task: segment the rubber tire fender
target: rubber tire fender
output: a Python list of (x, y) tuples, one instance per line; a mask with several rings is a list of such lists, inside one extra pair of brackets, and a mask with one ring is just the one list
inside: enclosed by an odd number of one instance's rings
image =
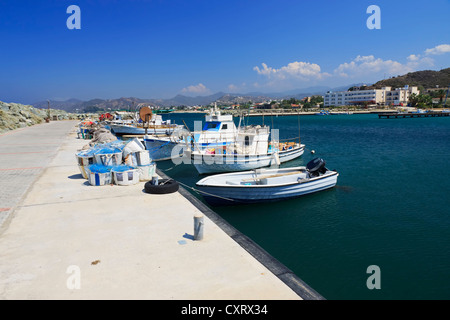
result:
[(153, 185), (151, 181), (146, 182), (144, 187), (146, 192), (152, 194), (164, 194), (173, 193), (179, 190), (179, 183), (176, 181), (172, 179), (160, 179), (158, 185)]

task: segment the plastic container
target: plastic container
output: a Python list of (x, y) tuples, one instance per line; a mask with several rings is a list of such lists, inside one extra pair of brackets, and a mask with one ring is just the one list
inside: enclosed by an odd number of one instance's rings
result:
[(110, 166), (106, 166), (99, 164), (95, 164), (87, 167), (88, 173), (88, 179), (90, 184), (94, 186), (99, 186), (108, 185), (112, 183), (112, 177), (111, 168)]
[(96, 163), (96, 160), (94, 154), (89, 150), (87, 151), (83, 151), (76, 154), (76, 157), (79, 169), (83, 177), (83, 178), (88, 179), (88, 174), (87, 167)]
[(135, 167), (137, 166), (141, 166), (150, 165), (151, 163), (150, 155), (148, 150), (144, 150), (136, 152), (130, 153), (126, 155), (124, 154), (124, 164)]
[(103, 147), (105, 148), (100, 148), (96, 149), (95, 154), (96, 163), (105, 165), (106, 166), (114, 166), (121, 165), (122, 163), (122, 150), (118, 149), (119, 148)]
[(124, 155), (128, 155), (130, 153), (138, 152), (146, 149), (145, 148), (145, 147), (138, 138), (135, 138), (131, 140), (123, 147)]
[(113, 179), (115, 184), (119, 185), (123, 185), (125, 186), (137, 184), (140, 180), (139, 179), (139, 170), (136, 168), (130, 166), (124, 165), (120, 165), (122, 166), (117, 166), (113, 167), (111, 171), (113, 175)]
[(154, 176), (155, 175), (156, 165), (155, 163), (151, 163), (151, 164), (143, 166), (137, 166), (137, 167), (139, 174), (139, 180), (142, 181), (148, 181), (152, 180), (152, 176)]
[(139, 166), (146, 166), (151, 164), (152, 162), (151, 157), (150, 159), (149, 151), (147, 150), (141, 150), (143, 151), (136, 152), (137, 164)]

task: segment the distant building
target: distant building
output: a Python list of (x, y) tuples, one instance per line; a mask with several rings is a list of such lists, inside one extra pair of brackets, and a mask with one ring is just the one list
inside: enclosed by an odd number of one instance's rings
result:
[(391, 90), (390, 86), (385, 88), (389, 88), (389, 90), (386, 90), (385, 95), (385, 105), (398, 105), (402, 104), (405, 105), (408, 103), (410, 95), (414, 93), (415, 94), (419, 94), (419, 91), (417, 87), (409, 87), (407, 84), (405, 87), (401, 88), (396, 88), (395, 90)]
[(410, 95), (414, 93), (418, 94), (419, 92), (418, 87), (409, 87), (407, 84), (405, 87), (392, 90), (391, 87), (384, 87), (380, 89), (363, 90), (327, 92), (324, 97), (324, 107), (331, 106), (354, 105), (368, 104), (387, 105), (407, 105)]
[(268, 103), (258, 103), (255, 108), (258, 109), (273, 109), (274, 107), (272, 106), (275, 106)]

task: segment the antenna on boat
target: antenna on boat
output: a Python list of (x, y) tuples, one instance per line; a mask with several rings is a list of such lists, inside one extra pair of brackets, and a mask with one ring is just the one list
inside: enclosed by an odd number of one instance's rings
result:
[[(200, 150), (195, 140), (195, 136), (194, 135), (189, 128), (185, 122), (184, 119), (182, 120), (190, 135), (192, 140), (191, 139), (192, 144), (196, 147), (199, 152), (200, 152)], [(187, 140), (186, 138), (186, 142), (187, 144)], [(194, 129), (195, 131), (195, 128)]]

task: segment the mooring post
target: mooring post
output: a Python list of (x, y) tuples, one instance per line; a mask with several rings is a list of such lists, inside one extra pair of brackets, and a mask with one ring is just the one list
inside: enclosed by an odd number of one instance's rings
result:
[(203, 214), (199, 213), (198, 213), (194, 215), (194, 240), (202, 240), (203, 238), (204, 222), (204, 218)]

